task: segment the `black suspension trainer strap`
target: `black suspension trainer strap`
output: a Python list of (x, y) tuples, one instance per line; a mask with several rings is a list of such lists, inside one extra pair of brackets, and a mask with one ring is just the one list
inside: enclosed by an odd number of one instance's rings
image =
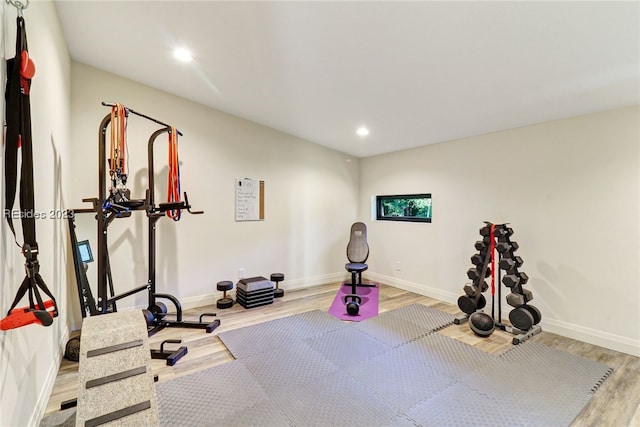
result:
[[(5, 178), (5, 209), (4, 214), (17, 242), (13, 221), (13, 209), (17, 188), (18, 152), (21, 151), (20, 186), (19, 198), (20, 202), (20, 216), (24, 241), (21, 251), (25, 257), (26, 276), (19, 288), (6, 317), (0, 321), (0, 330), (7, 330), (31, 324), (51, 325), (58, 312), (55, 299), (39, 273), (38, 248), (36, 237), (33, 167), (33, 153), (31, 129), (30, 95), (31, 79), (35, 71), (33, 61), (29, 58), (24, 17), (17, 16), (16, 57), (7, 60), (7, 79), (5, 97), (6, 109)], [(27, 293), (29, 301), (29, 307), (15, 308)], [(50, 300), (42, 301), (41, 290)]]

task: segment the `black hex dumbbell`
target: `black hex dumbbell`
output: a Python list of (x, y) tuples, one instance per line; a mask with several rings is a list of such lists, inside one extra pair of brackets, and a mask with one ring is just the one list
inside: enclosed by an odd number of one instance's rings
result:
[(516, 256), (513, 258), (506, 257), (501, 259), (499, 263), (500, 268), (507, 271), (511, 271), (514, 267), (517, 268), (521, 267), (523, 265), (523, 261), (521, 257), (520, 256)]

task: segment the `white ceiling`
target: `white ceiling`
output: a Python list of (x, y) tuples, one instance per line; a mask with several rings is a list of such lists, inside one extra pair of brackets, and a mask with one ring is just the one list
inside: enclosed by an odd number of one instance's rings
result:
[[(483, 2), (344, 2), (84, 1), (57, 0), (56, 6), (72, 59), (358, 157), (362, 157), (640, 103), (640, 2)], [(195, 59), (189, 64), (175, 62), (171, 51), (179, 45), (192, 50)], [(367, 125), (372, 132), (365, 139), (354, 134), (358, 126)]]

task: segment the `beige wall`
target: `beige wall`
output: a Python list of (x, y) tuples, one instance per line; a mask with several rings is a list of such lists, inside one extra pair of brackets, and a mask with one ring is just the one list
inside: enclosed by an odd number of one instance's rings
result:
[[(283, 287), (289, 289), (337, 280), (344, 276), (345, 249), (350, 225), (356, 218), (358, 193), (359, 163), (356, 158), (349, 162), (346, 155), (119, 77), (78, 63), (72, 63), (72, 113), (73, 169), (69, 200), (73, 207), (81, 207), (83, 198), (97, 197), (97, 138), (99, 123), (110, 110), (100, 105), (101, 101), (120, 102), (135, 110), (176, 126), (184, 134), (179, 143), (183, 192), (187, 191), (194, 209), (205, 211), (204, 215), (195, 216), (186, 214), (176, 223), (167, 218), (158, 222), (157, 291), (175, 294), (185, 307), (213, 303), (221, 296), (214, 288), (218, 280), (238, 280), (238, 268), (246, 268), (246, 277), (267, 276), (273, 272), (283, 272), (286, 278)], [(147, 278), (147, 221), (144, 212), (134, 212), (133, 217), (114, 221), (109, 229), (110, 250), (116, 293), (144, 284)], [(147, 141), (151, 133), (161, 126), (132, 115), (127, 122), (130, 166), (129, 187), (134, 198), (143, 198), (147, 186)], [(234, 211), (235, 194), (234, 179), (246, 177), (265, 181), (265, 221), (236, 223)], [(155, 143), (156, 201), (166, 199), (167, 142), (164, 134)], [(78, 219), (78, 239), (95, 238), (95, 222), (89, 214)], [(119, 307), (146, 306), (147, 296), (142, 293), (122, 301)], [(89, 273), (95, 273), (96, 265), (92, 264)]]
[[(523, 271), (531, 277), (528, 286), (534, 293), (533, 302), (543, 313), (543, 329), (640, 356), (640, 289), (638, 285), (640, 253), (640, 113), (638, 106), (589, 115), (423, 147), (361, 160), (361, 189), (359, 214), (369, 225), (371, 276), (388, 283), (454, 303), (462, 292), (478, 232), (485, 220), (497, 223), (510, 222), (515, 232), (513, 238), (521, 245), (518, 254), (524, 259)], [(371, 221), (371, 197), (376, 195), (420, 193), (429, 192), (433, 194), (433, 224)]]
[[(41, 219), (36, 222), (39, 249), (40, 273), (57, 300), (61, 312), (50, 328), (33, 325), (0, 333), (0, 426), (38, 425), (59, 367), (63, 346), (68, 335), (67, 296), (67, 225), (63, 220)], [(70, 60), (53, 5), (50, 1), (32, 2), (24, 13), (31, 57), (37, 66), (31, 89), (31, 101), (34, 156), (35, 205), (36, 211), (48, 214), (64, 208), (69, 177), (70, 125), (69, 113), (70, 97)], [(6, 223), (2, 218), (0, 246), (0, 284), (0, 315), (5, 316), (24, 277), (23, 258)], [(3, 43), (3, 59), (14, 56), (16, 18), (16, 10), (2, 1)], [(6, 76), (3, 64), (0, 78), (3, 95)], [(18, 306), (29, 305), (26, 297)], [(4, 210), (4, 188), (0, 201)], [(17, 240), (22, 243), (20, 231)]]

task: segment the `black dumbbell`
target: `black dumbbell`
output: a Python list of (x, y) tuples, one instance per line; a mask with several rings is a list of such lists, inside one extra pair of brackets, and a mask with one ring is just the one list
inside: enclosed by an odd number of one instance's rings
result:
[(506, 298), (506, 302), (513, 307), (517, 307), (527, 303), (533, 299), (533, 294), (531, 290), (523, 288), (521, 294), (517, 294), (513, 292), (509, 293)]
[(514, 241), (515, 242), (511, 242), (503, 241), (504, 242), (500, 242), (496, 245), (496, 249), (499, 253), (516, 252), (519, 247), (518, 243)]
[(486, 257), (486, 252), (481, 252), (477, 254), (474, 254), (471, 258), (471, 263), (474, 265), (479, 266), (483, 265), (484, 262)]
[(467, 296), (473, 298), (478, 294), (478, 288), (469, 284), (465, 284), (463, 288), (464, 291)]
[(528, 275), (523, 272), (519, 272), (516, 274), (510, 274), (505, 276), (502, 280), (503, 284), (508, 287), (513, 287), (519, 285), (525, 285), (528, 281)]
[(284, 295), (284, 291), (283, 289), (279, 289), (279, 282), (284, 280), (285, 276), (281, 273), (272, 273), (270, 277), (270, 281), (275, 282), (274, 297), (275, 298), (279, 298), (283, 296)]
[(513, 274), (509, 274), (511, 275), (506, 275), (502, 280), (503, 284), (507, 287), (511, 288), (519, 284), (520, 283), (520, 279), (517, 275)]
[(476, 241), (475, 244), (475, 249), (482, 252), (483, 250), (484, 252), (487, 248), (487, 246), (485, 242), (483, 241)]
[(499, 238), (505, 239), (513, 234), (513, 229), (504, 225), (500, 226), (495, 227), (494, 235)]
[(217, 291), (223, 291), (223, 298), (217, 300), (216, 304), (217, 308), (221, 309), (225, 309), (233, 307), (233, 299), (228, 297), (227, 296), (227, 292), (233, 288), (233, 281), (221, 281), (217, 283)]
[(484, 295), (480, 294), (473, 297), (463, 295), (458, 298), (458, 306), (464, 313), (469, 314), (473, 313), (477, 310), (484, 308), (486, 305), (486, 300)]
[[(467, 275), (469, 279), (475, 282), (475, 281), (479, 279), (482, 272), (481, 269), (475, 268), (471, 268), (467, 271)], [(490, 276), (491, 272), (491, 268), (487, 268), (485, 274), (485, 278)]]
[(523, 265), (523, 261), (521, 257), (519, 256), (515, 256), (514, 258), (510, 258), (506, 257), (501, 259), (499, 263), (500, 268), (504, 269), (502, 270), (510, 271), (515, 267), (519, 268)]
[(480, 290), (480, 292), (485, 292), (488, 288), (489, 286), (486, 280), (480, 281), (479, 278), (475, 280), (473, 280), (472, 284), (475, 288)]
[(480, 235), (487, 237), (490, 236), (491, 230), (491, 226), (489, 225), (488, 225), (481, 227), (479, 231)]

